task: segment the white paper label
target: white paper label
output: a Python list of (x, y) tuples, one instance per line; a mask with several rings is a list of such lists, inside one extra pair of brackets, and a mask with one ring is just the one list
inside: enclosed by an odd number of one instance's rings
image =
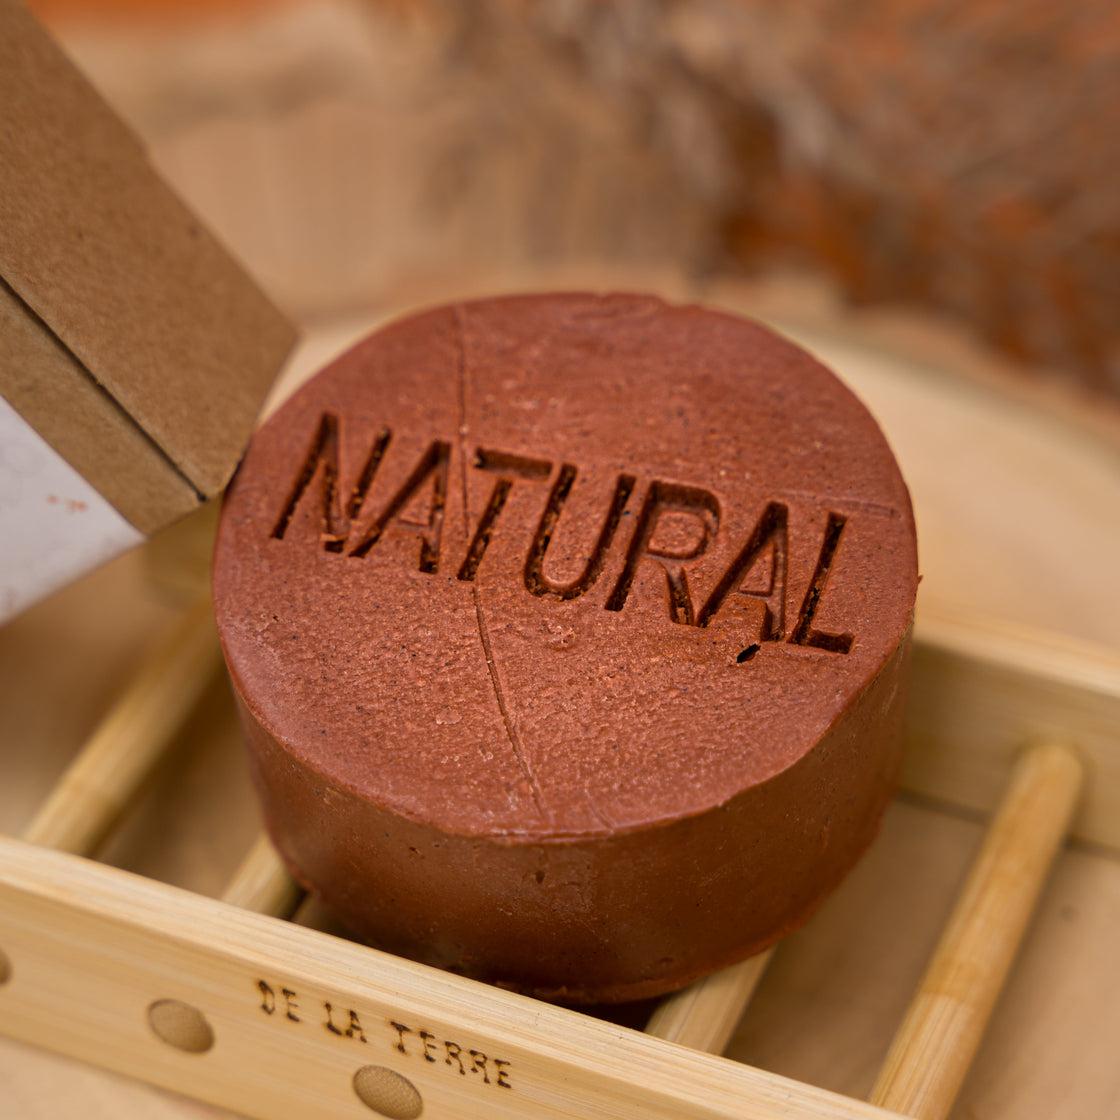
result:
[(56, 589), (116, 555), (146, 539), (80, 475), (4, 400), (0, 397), (0, 623)]

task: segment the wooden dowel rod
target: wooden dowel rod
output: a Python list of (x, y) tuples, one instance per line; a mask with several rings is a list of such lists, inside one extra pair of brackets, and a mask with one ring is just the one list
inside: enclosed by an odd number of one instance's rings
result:
[(742, 962), (708, 976), (663, 1000), (651, 1017), (644, 1031), (650, 1035), (712, 1054), (722, 1054), (728, 1043), (771, 957), (773, 949), (769, 949)]
[(292, 917), (292, 923), (312, 930), (339, 935), (348, 936), (341, 924), (316, 896), (308, 891)]
[(1051, 743), (1032, 748), (1021, 758), (916, 995), (896, 1035), (870, 1099), (872, 1103), (919, 1120), (942, 1120), (947, 1116), (975, 1052), (1026, 928), (1046, 876), (1063, 842), (1084, 776), (1081, 763), (1071, 750)]
[(303, 891), (288, 872), (266, 833), (262, 832), (223, 893), (223, 900), (254, 912), (287, 918), (295, 911), (303, 896)]
[(221, 659), (208, 601), (203, 601), (181, 616), (60, 778), (22, 835), (27, 842), (80, 855), (90, 855), (105, 837), (173, 739), (175, 733), (196, 704)]

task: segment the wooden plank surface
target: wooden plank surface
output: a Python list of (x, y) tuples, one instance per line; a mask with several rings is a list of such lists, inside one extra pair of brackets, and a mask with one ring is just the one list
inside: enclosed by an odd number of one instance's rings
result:
[(143, 1078), (228, 1104), (250, 1116), (291, 1120), (367, 1115), (355, 1092), (363, 1072), (378, 1072), (417, 1095), (428, 1115), (574, 1120), (579, 1117), (737, 1120), (746, 1099), (756, 1120), (874, 1120), (888, 1115), (873, 1106), (493, 988), (155, 882), (15, 841), (0, 841), (0, 934), (11, 969), (0, 989), (7, 1029), (34, 1043), (86, 1056), (111, 1069), (137, 1070)]
[[(889, 811), (879, 843), (810, 924), (781, 945), (726, 1052), (731, 1057), (861, 1098), (869, 1095), (895, 1032), (915, 991), (981, 840), (982, 825), (901, 801)], [(1113, 1115), (1120, 1083), (1115, 1064), (1116, 1039), (1120, 1037), (1120, 970), (1116, 965), (1115, 932), (1120, 916), (1120, 877), (1115, 862), (1081, 849), (1061, 855), (952, 1116), (958, 1120), (1041, 1120), (1066, 1115), (1105, 1120)]]
[(1084, 767), (1078, 754), (1066, 746), (1045, 742), (1030, 746), (1017, 760), (1007, 788), (904, 1020), (897, 1031), (870, 1098), (873, 1103), (916, 1120), (945, 1120), (953, 1106), (963, 1080), (973, 1060), (1053, 864), (1062, 849), (1084, 780)]

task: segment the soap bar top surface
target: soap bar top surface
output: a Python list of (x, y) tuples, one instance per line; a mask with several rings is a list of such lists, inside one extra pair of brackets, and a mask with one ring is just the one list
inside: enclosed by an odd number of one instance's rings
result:
[(889, 448), (869, 412), (811, 356), (760, 327), (728, 315), (640, 296), (571, 294), (493, 299), (425, 312), (383, 328), (306, 384), (259, 432), (228, 495), (215, 558), (215, 592), (222, 638), (237, 690), (251, 717), (300, 762), (339, 788), (404, 819), (462, 836), (539, 840), (608, 836), (707, 812), (792, 766), (818, 743), (898, 649), (910, 624), (917, 582), (915, 535), (909, 497)]

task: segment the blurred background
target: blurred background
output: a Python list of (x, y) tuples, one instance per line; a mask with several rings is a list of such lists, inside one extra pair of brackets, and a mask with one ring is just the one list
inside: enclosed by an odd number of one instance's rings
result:
[(920, 310), (1044, 378), (1120, 397), (1120, 7), (1110, 0), (1008, 3), (1003, 0), (819, 0), (794, 6), (771, 0), (284, 0), (31, 0), (29, 6), (53, 29), (113, 104), (144, 137), (174, 184), (297, 319), (535, 281), (545, 272), (592, 266), (696, 285), (746, 277), (810, 279), (850, 306)]

